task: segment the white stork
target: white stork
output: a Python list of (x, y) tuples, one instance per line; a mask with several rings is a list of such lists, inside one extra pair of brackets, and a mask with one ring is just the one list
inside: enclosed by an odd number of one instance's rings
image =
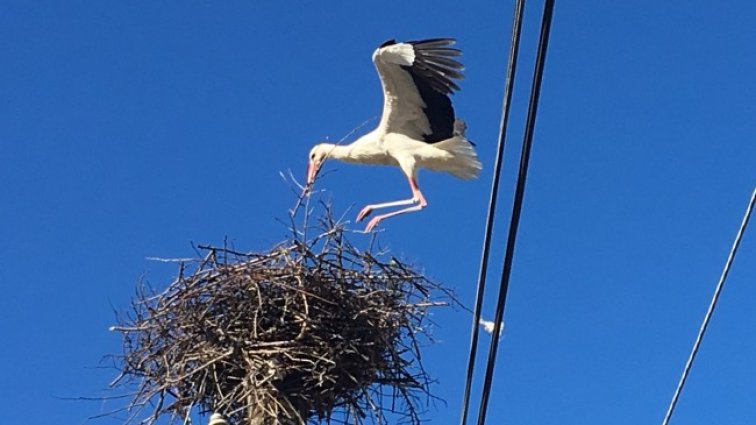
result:
[(408, 207), (374, 217), (367, 225), (365, 231), (369, 232), (380, 222), (386, 218), (423, 209), (428, 203), (417, 185), (417, 176), (419, 168), (448, 173), (463, 179), (474, 179), (480, 174), (481, 165), (472, 144), (464, 137), (465, 123), (456, 119), (449, 95), (459, 89), (454, 80), (463, 78), (461, 72), (463, 65), (455, 59), (462, 52), (452, 47), (456, 41), (448, 37), (400, 43), (390, 39), (373, 52), (372, 58), (381, 80), (384, 97), (383, 113), (377, 128), (348, 145), (318, 144), (312, 148), (309, 157), (306, 192), (310, 189), (324, 161), (332, 158), (340, 161), (364, 164), (399, 166), (408, 179), (412, 194), (410, 199), (367, 205), (359, 213), (356, 221), (361, 221), (377, 209), (402, 206)]

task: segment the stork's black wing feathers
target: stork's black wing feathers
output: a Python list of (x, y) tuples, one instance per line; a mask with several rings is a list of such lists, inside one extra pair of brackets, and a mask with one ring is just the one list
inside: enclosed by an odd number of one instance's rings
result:
[(461, 55), (461, 50), (452, 47), (456, 41), (451, 38), (437, 38), (400, 43), (392, 39), (384, 43), (376, 50), (373, 56), (384, 90), (384, 112), (379, 125), (383, 131), (401, 133), (417, 140), (433, 143), (449, 139), (455, 136), (454, 128), (455, 116), (450, 97), (459, 87), (455, 81), (463, 78), (462, 72), (463, 66), (456, 58)]
[(459, 86), (453, 81), (464, 78), (460, 71), (464, 66), (453, 58), (461, 54), (460, 50), (449, 47), (455, 44), (455, 40), (448, 38), (433, 39), (407, 42), (413, 46), (415, 57), (413, 65), (401, 67), (409, 72), (426, 106), (423, 109), (430, 125), (431, 133), (424, 135), (424, 140), (429, 143), (433, 143), (454, 137), (454, 129), (455, 115), (449, 95), (459, 90)]
[(438, 38), (435, 39), (407, 42), (413, 46), (415, 53), (415, 60), (411, 67), (408, 67), (410, 72), (418, 74), (417, 76), (427, 80), (432, 87), (443, 94), (448, 95), (460, 89), (453, 80), (464, 78), (459, 70), (463, 69), (463, 65), (453, 58), (460, 55), (462, 51), (448, 46), (454, 45), (456, 41), (450, 38)]
[(452, 38), (432, 38), (434, 39), (415, 40), (411, 41), (407, 41), (407, 43), (424, 48), (431, 48), (438, 47), (447, 48), (447, 46), (453, 45), (457, 41)]
[(429, 64), (438, 66), (442, 71), (445, 69), (459, 75), (454, 78), (462, 78), (462, 75), (458, 73), (454, 70), (462, 70), (462, 66), (458, 61), (441, 56), (429, 56), (423, 55), (424, 61)]

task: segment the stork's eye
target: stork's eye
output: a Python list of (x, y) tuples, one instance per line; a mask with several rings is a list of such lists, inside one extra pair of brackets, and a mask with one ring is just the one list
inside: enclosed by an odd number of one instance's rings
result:
[(314, 160), (315, 159), (315, 155), (316, 154), (312, 153), (310, 155), (310, 160)]

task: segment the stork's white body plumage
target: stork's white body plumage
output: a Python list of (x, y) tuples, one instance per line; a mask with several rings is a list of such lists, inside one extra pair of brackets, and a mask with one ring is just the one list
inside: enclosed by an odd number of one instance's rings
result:
[(384, 98), (383, 114), (377, 128), (348, 145), (320, 144), (311, 149), (307, 184), (309, 189), (325, 159), (333, 159), (354, 163), (378, 165), (392, 165), (400, 167), (408, 179), (413, 195), (410, 199), (369, 205), (362, 209), (356, 220), (361, 220), (377, 209), (401, 206), (409, 207), (374, 217), (368, 224), (365, 231), (370, 231), (383, 219), (397, 215), (420, 210), (428, 205), (417, 184), (417, 171), (421, 168), (448, 173), (463, 179), (475, 178), (480, 174), (481, 166), (472, 144), (464, 137), (464, 122), (456, 120), (449, 96), (459, 88), (453, 80), (462, 78), (462, 66), (455, 58), (462, 53), (453, 47), (454, 39), (432, 39), (398, 44), (392, 40), (381, 45), (373, 54), (373, 59), (382, 83)]

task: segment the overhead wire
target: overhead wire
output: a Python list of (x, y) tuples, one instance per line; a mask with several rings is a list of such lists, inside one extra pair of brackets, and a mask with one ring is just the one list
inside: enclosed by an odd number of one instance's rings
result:
[(691, 351), (685, 365), (681, 376), (663, 420), (662, 425), (667, 425), (670, 421), (697, 354), (719, 298), (730, 269), (753, 210), (756, 203), (756, 188), (754, 188), (744, 216), (717, 284), (712, 298), (697, 335)]
[(466, 425), (470, 401), (470, 396), (476, 359), (482, 307), (484, 296), (490, 250), (492, 232), (496, 208), (502, 164), (509, 118), (510, 108), (515, 78), (525, 0), (515, 0), (511, 39), (505, 81), (504, 95), (499, 130), (498, 142), (485, 229), (483, 246), (477, 284), (475, 307), (474, 305), (469, 355), (460, 424)]
[(515, 187), (515, 191), (505, 253), (503, 263), (503, 267), (494, 321), (493, 337), (490, 345), (479, 410), (477, 425), (485, 424), (490, 393), (499, 340), (496, 336), (499, 335), (501, 328), (512, 267), (515, 245), (524, 196), (524, 192), (535, 125), (542, 81), (544, 70), (555, 0), (545, 0), (543, 12), (535, 65), (523, 140), (519, 169)]

